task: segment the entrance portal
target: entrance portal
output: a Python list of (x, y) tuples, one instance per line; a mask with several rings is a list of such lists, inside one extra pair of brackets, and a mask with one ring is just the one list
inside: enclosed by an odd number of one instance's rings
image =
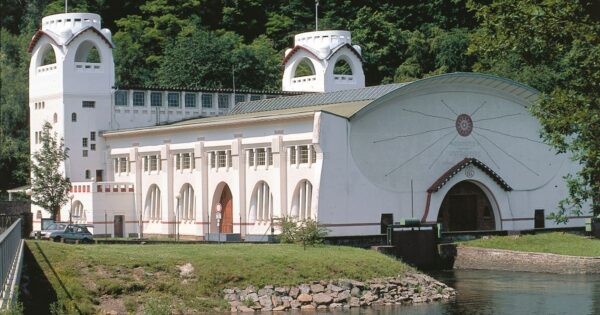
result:
[[(226, 183), (222, 190), (221, 195), (219, 199), (222, 209), (221, 210), (221, 233), (233, 233), (233, 210), (232, 195), (231, 191)], [(218, 228), (216, 218), (216, 207), (212, 210), (211, 219), (211, 231), (217, 232)]]
[(491, 230), (495, 230), (495, 220), (491, 204), (483, 190), (475, 184), (466, 180), (457, 184), (449, 190), (443, 201), (439, 211), (437, 223), (442, 223), (444, 231), (464, 231)]

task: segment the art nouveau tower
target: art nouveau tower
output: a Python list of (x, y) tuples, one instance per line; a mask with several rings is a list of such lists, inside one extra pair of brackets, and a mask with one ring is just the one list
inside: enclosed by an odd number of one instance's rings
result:
[(53, 15), (43, 18), (41, 30), (37, 31), (30, 44), (29, 51), (32, 55), (29, 73), (30, 82), (29, 95), (31, 136), (31, 152), (37, 150), (40, 145), (40, 138), (43, 124), (47, 121), (51, 123), (55, 132), (64, 139), (65, 145), (69, 150), (69, 157), (64, 166), (65, 173), (73, 182), (97, 180), (105, 180), (106, 173), (104, 143), (97, 132), (110, 129), (112, 90), (114, 83), (114, 65), (112, 50), (111, 32), (107, 29), (101, 29), (101, 19), (99, 15), (87, 13), (67, 13)]
[(361, 48), (357, 45), (352, 45), (351, 35), (349, 31), (330, 30), (302, 33), (295, 36), (294, 48), (286, 50), (283, 63), (285, 68), (282, 85), (284, 91), (328, 92), (360, 88), (365, 86), (365, 80), (362, 65), (362, 57)]

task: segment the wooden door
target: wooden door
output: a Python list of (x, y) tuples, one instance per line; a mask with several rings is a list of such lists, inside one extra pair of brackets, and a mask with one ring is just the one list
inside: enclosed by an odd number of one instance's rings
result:
[(232, 194), (228, 186), (226, 184), (221, 194), (220, 203), (222, 206), (222, 216), (221, 229), (221, 233), (233, 233), (233, 211), (232, 198)]
[(123, 237), (123, 232), (124, 216), (122, 215), (115, 215), (114, 218), (114, 237)]

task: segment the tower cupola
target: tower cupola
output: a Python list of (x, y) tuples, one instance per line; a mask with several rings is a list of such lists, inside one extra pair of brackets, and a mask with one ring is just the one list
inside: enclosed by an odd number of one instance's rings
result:
[(352, 44), (351, 32), (340, 30), (327, 30), (302, 33), (295, 36), (294, 47), (286, 50), (284, 60), (284, 72), (282, 86), (284, 91), (327, 92), (365, 87), (364, 73), (362, 67), (362, 52), (360, 46)]

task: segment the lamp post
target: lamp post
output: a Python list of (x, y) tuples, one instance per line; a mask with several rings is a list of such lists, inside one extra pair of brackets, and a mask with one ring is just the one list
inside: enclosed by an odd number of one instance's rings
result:
[(218, 243), (220, 243), (221, 226), (222, 212), (222, 206), (219, 202), (216, 207), (216, 215), (218, 235)]
[(176, 241), (179, 241), (179, 230), (180, 212), (180, 203), (181, 195), (179, 192), (176, 196), (177, 203), (176, 208)]
[(72, 213), (73, 207), (72, 209), (74, 194), (69, 192), (68, 197), (70, 201), (69, 219), (69, 224), (72, 224)]

